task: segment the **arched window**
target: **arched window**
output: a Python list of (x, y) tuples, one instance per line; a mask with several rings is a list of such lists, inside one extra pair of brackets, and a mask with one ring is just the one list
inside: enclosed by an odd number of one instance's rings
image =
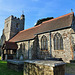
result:
[(41, 39), (41, 50), (48, 50), (48, 43), (47, 39), (45, 35), (43, 35)]
[(60, 33), (56, 33), (54, 37), (54, 50), (63, 50), (63, 39)]

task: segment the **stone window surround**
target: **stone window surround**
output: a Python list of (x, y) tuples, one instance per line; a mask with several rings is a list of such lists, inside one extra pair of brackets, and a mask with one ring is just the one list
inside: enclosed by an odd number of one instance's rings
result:
[(57, 32), (54, 36), (54, 40), (53, 38), (54, 44), (54, 50), (58, 50), (62, 51), (63, 49), (63, 39), (60, 33)]
[(41, 38), (41, 50), (43, 51), (47, 51), (48, 49), (48, 41), (46, 36), (44, 34)]

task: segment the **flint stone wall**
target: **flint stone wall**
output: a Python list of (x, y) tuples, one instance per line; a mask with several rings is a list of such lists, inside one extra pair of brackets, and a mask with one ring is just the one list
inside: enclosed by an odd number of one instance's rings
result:
[[(52, 49), (52, 56), (56, 58), (62, 58), (64, 60), (62, 61), (68, 62), (73, 59), (73, 49), (71, 39), (71, 33), (73, 32), (72, 29), (73, 28), (68, 28), (70, 29), (66, 29), (52, 32), (51, 35)], [(60, 33), (63, 39), (63, 50), (54, 50), (54, 41), (53, 40), (54, 36), (57, 32)]]
[[(23, 56), (24, 60), (29, 59), (36, 59), (37, 57), (37, 50), (35, 49), (37, 49), (36, 45), (37, 47), (36, 42), (35, 40), (29, 40), (31, 41), (27, 41), (19, 42), (17, 43), (18, 47), (17, 51), (16, 56), (18, 56), (18, 60), (23, 53)], [(17, 53), (18, 53), (18, 54), (17, 55)]]

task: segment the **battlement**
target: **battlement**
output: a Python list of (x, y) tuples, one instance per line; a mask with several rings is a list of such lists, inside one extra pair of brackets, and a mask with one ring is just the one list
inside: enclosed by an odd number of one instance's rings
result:
[(20, 18), (17, 17), (12, 15), (5, 19), (5, 23), (6, 22), (10, 20), (23, 20), (24, 19), (24, 15), (22, 14)]
[(11, 15), (11, 19), (13, 20), (17, 19), (15, 20), (21, 20), (21, 18), (17, 18), (16, 16)]

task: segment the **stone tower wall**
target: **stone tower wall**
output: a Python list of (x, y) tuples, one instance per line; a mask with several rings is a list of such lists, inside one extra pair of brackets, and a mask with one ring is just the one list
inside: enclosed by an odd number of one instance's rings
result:
[(6, 40), (7, 41), (10, 39), (20, 31), (24, 30), (24, 20), (25, 20), (23, 16), (23, 19), (21, 15), (21, 18), (17, 18), (11, 15), (11, 16), (6, 19), (5, 18), (5, 22), (4, 33)]
[(11, 16), (6, 19), (5, 20), (4, 33), (6, 40), (7, 42), (10, 37), (10, 35), (11, 23), (11, 19), (12, 17)]
[[(12, 17), (11, 23), (11, 27), (10, 38), (11, 38), (15, 35), (20, 31), (24, 30), (24, 19), (16, 18), (17, 17)], [(18, 24), (18, 28), (17, 26)]]

